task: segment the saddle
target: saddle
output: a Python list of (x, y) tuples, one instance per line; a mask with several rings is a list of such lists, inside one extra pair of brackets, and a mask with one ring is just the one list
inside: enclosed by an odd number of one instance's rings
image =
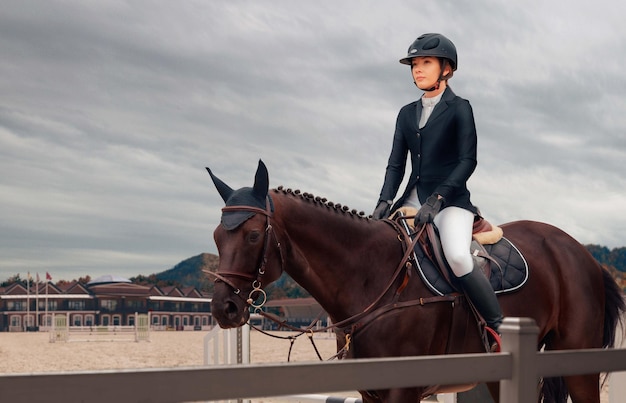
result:
[[(493, 225), (479, 215), (473, 225), (473, 240), (470, 247), (470, 251), (476, 264), (488, 278), (496, 294), (511, 292), (520, 288), (525, 284), (528, 278), (528, 266), (526, 260), (518, 249), (504, 236), (501, 228)], [(458, 282), (445, 258), (437, 230), (434, 225), (428, 224), (416, 244), (412, 255), (416, 270), (429, 289), (437, 295), (446, 295), (461, 291)], [(389, 218), (401, 226), (410, 236), (414, 236), (413, 218), (418, 211), (413, 208), (402, 207)]]

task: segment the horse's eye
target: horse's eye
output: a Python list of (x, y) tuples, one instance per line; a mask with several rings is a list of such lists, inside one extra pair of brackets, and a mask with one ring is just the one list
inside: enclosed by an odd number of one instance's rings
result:
[(248, 234), (248, 241), (253, 244), (258, 242), (259, 241), (261, 237), (261, 233), (257, 231), (253, 231)]

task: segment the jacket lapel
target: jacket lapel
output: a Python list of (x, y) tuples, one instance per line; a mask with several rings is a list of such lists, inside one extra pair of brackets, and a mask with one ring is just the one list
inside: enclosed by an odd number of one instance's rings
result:
[(419, 126), (420, 121), (423, 108), (421, 97), (416, 103), (416, 120), (415, 122), (417, 130), (419, 131), (420, 127)]
[[(448, 103), (455, 98), (454, 92), (448, 87), (445, 91), (440, 101), (436, 105), (431, 115), (426, 123), (426, 127), (432, 122), (448, 108)], [(418, 108), (419, 112), (418, 118), (421, 115), (421, 111), (422, 105), (420, 100)]]

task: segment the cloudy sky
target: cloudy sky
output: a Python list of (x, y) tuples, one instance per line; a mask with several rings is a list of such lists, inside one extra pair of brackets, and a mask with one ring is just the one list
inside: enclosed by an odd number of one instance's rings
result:
[(472, 102), (479, 136), (479, 165), (470, 183), (474, 203), (496, 224), (521, 219), (545, 221), (563, 229), (581, 242), (616, 247), (626, 246), (626, 23), (626, 3), (620, 0), (584, 2), (531, 0), (521, 1), (476, 0), (471, 2), (447, 1), (165, 1), (1, 0), (0, 17), (0, 281), (17, 274), (49, 272), (55, 280), (107, 274), (131, 276), (162, 271), (191, 256), (216, 250), (212, 237), (223, 204), (204, 168), (208, 166), (234, 188), (251, 185), (259, 157), (270, 170), (270, 185), (297, 188), (371, 214), (379, 196), (398, 109), (419, 96), (407, 67), (398, 63), (412, 41), (424, 32), (442, 32), (458, 46), (459, 69), (450, 83), (456, 93)]

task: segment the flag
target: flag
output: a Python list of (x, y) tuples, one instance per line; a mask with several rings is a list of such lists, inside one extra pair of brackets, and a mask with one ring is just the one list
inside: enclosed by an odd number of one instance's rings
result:
[(40, 281), (40, 277), (38, 272), (37, 271), (36, 278), (36, 282), (39, 283)]
[(46, 280), (51, 281), (52, 279), (51, 275), (47, 272), (46, 273)]

